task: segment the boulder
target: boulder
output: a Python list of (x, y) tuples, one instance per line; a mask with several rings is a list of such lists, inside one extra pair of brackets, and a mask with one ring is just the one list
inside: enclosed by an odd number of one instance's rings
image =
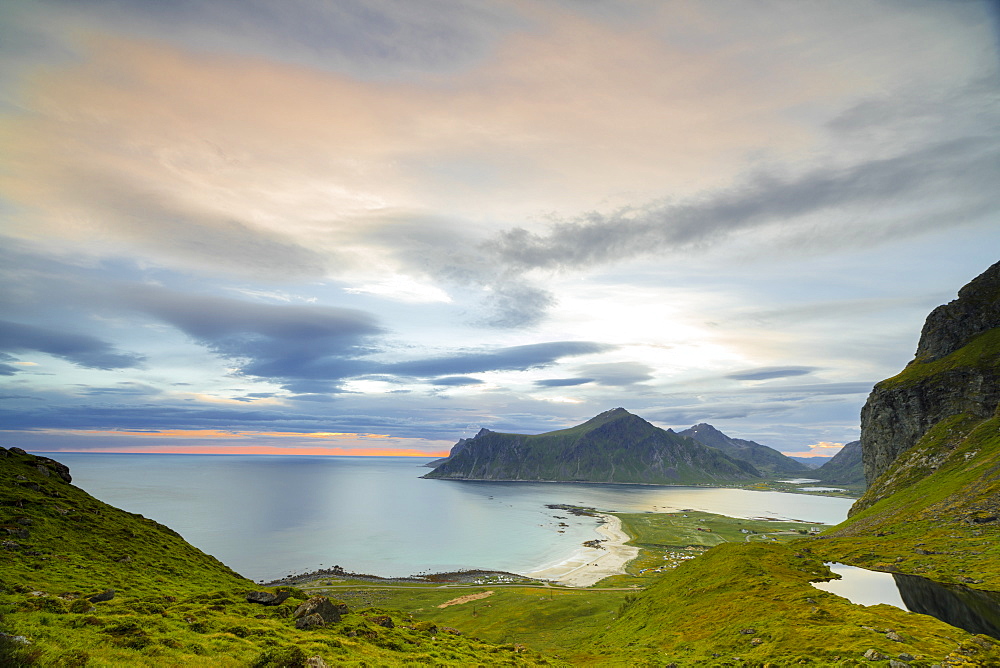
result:
[(869, 649), (864, 653), (863, 657), (869, 661), (881, 661), (886, 659), (887, 657), (874, 649)]
[(324, 623), (330, 623), (339, 622), (342, 615), (348, 612), (346, 604), (335, 604), (328, 598), (324, 596), (314, 596), (309, 599), (298, 606), (293, 614), (293, 618), (298, 619), (312, 615), (318, 615)]
[(290, 596), (290, 592), (282, 591), (275, 593), (260, 591), (251, 591), (245, 597), (247, 602), (270, 606), (275, 606), (279, 605), (286, 600)]
[(102, 592), (93, 596), (86, 599), (92, 603), (102, 602), (112, 600), (115, 596), (115, 590), (109, 588)]
[(318, 614), (312, 613), (296, 619), (295, 624), (295, 629), (305, 630), (313, 628), (325, 626), (326, 623), (323, 618)]

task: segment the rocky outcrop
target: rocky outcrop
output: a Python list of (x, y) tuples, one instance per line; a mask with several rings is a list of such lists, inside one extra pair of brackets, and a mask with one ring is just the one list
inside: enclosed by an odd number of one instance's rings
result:
[(316, 627), (341, 621), (342, 615), (349, 613), (346, 605), (341, 603), (334, 604), (325, 596), (313, 596), (298, 606), (292, 615), (296, 622), (296, 628), (303, 629)]
[(447, 457), (440, 458), (424, 464), (425, 467), (434, 468), (442, 464), (462, 451), (466, 447), (468, 443), (474, 439), (482, 437), (491, 431), (483, 427), (473, 438), (462, 438), (452, 447)]
[(957, 299), (934, 309), (925, 320), (914, 361), (930, 362), (947, 356), (965, 345), (973, 338), (994, 328), (1000, 327), (1000, 261), (992, 266), (960, 290)]
[(991, 418), (1000, 402), (1000, 367), (997, 362), (1000, 339), (1000, 263), (997, 263), (960, 290), (958, 299), (937, 308), (929, 315), (923, 328), (915, 359), (899, 375), (876, 384), (861, 414), (862, 438), (862, 455), (866, 479), (869, 486), (884, 473), (900, 454), (910, 448), (933, 426), (946, 417), (963, 414), (980, 419)]
[(275, 606), (279, 605), (289, 598), (291, 594), (287, 591), (279, 591), (275, 593), (260, 591), (252, 591), (247, 594), (245, 598), (247, 602), (268, 606)]
[(693, 438), (704, 445), (718, 449), (730, 457), (748, 462), (761, 472), (778, 475), (794, 475), (811, 472), (809, 467), (786, 456), (773, 448), (752, 441), (730, 437), (709, 424), (699, 423), (677, 434)]
[(30, 454), (18, 447), (13, 447), (9, 449), (0, 446), (0, 457), (6, 457), (12, 454), (20, 456), (22, 463), (33, 468), (45, 477), (56, 477), (67, 483), (72, 483), (69, 467), (50, 458)]
[(535, 435), (509, 434), (482, 430), (475, 438), (467, 440), (459, 451), (423, 477), (476, 480), (603, 482), (608, 483), (685, 484), (759, 479), (760, 474), (751, 464), (727, 456), (694, 440), (657, 427), (619, 407), (603, 413), (576, 427)]

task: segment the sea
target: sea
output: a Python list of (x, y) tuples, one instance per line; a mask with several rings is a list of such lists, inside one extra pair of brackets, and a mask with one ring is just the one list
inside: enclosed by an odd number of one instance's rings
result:
[(216, 557), (246, 578), (263, 582), (337, 566), (351, 572), (393, 577), (473, 569), (526, 573), (561, 562), (597, 535), (595, 518), (577, 516), (547, 506), (562, 504), (625, 512), (668, 512), (691, 509), (744, 518), (765, 517), (806, 522), (814, 525), (835, 524), (845, 519), (852, 500), (836, 497), (724, 488), (540, 482), (484, 482), (422, 479), (429, 458), (381, 457), (58, 453), (53, 457), (70, 467), (73, 483), (102, 501), (169, 526), (196, 547)]

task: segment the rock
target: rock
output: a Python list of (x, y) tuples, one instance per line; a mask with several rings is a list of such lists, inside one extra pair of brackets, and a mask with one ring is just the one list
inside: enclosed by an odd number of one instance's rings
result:
[(916, 658), (914, 656), (908, 653), (901, 653), (898, 655), (898, 659), (902, 661), (912, 661)]
[(290, 592), (282, 591), (275, 593), (260, 591), (251, 591), (245, 597), (247, 602), (270, 606), (275, 606), (279, 605), (286, 600), (290, 596)]
[[(1000, 376), (993, 368), (964, 366), (939, 372), (916, 382), (899, 384), (890, 379), (877, 383), (861, 413), (862, 452), (865, 474), (869, 487), (886, 471), (899, 455), (917, 442), (929, 428), (944, 418), (963, 413), (982, 419), (990, 419), (1000, 403)], [(912, 366), (932, 362), (960, 349), (978, 335), (1000, 326), (1000, 261), (959, 291), (957, 299), (932, 311), (925, 322)], [(852, 514), (872, 505), (881, 497), (871, 492), (851, 509)]]
[(905, 662), (894, 659), (890, 659), (889, 664), (890, 668), (909, 668), (909, 664)]
[(19, 455), (28, 455), (28, 453), (24, 450), (18, 447), (10, 447), (9, 451)]
[(377, 616), (368, 616), (365, 618), (373, 623), (386, 628), (394, 628), (394, 624), (391, 618), (387, 615), (379, 615)]
[(310, 668), (329, 668), (328, 664), (325, 662), (321, 656), (316, 655), (306, 659), (305, 665)]
[(742, 634), (748, 635), (752, 635), (757, 632), (755, 628), (745, 628), (740, 630), (741, 635)]
[(756, 647), (757, 646), (761, 645), (764, 641), (760, 638), (758, 637), (754, 637), (750, 642), (751, 645)]
[(297, 619), (317, 614), (324, 623), (332, 623), (340, 621), (342, 614), (346, 614), (348, 608), (343, 604), (334, 605), (326, 596), (314, 596), (309, 599), (298, 606), (293, 614), (293, 618)]
[(316, 613), (312, 613), (298, 618), (295, 622), (295, 629), (305, 630), (313, 628), (325, 626), (326, 622), (324, 621), (323, 617)]
[(887, 657), (874, 649), (869, 649), (864, 653), (863, 657), (869, 661), (881, 661), (886, 659)]
[(449, 634), (459, 636), (463, 635), (462, 632), (457, 629), (450, 627), (440, 627), (440, 632)]
[(103, 602), (111, 600), (115, 597), (115, 590), (109, 588), (102, 592), (93, 596), (89, 597), (87, 600), (92, 603)]
[(892, 641), (898, 642), (902, 642), (905, 640), (899, 634), (894, 631), (889, 630), (885, 635), (886, 638)]

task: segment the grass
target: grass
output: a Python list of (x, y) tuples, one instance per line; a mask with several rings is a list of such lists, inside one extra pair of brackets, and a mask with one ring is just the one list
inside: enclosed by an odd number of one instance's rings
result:
[[(991, 665), (990, 661), (1000, 661), (996, 643), (972, 635), (924, 615), (913, 614), (888, 606), (857, 606), (840, 597), (812, 588), (810, 581), (829, 579), (832, 575), (820, 559), (800, 543), (789, 545), (754, 542), (723, 544), (663, 575), (656, 583), (622, 610), (621, 618), (594, 638), (591, 647), (600, 658), (594, 664), (625, 665), (790, 665), (801, 662), (816, 665), (872, 665), (862, 657), (869, 648), (894, 659), (902, 652), (916, 657), (915, 665), (928, 665), (957, 657), (984, 662), (964, 665)], [(903, 639), (894, 642), (885, 635), (890, 629)]]
[(1000, 590), (1000, 416), (983, 421), (961, 415), (939, 422), (912, 448), (901, 455), (894, 467), (879, 481), (887, 496), (878, 500), (868, 499), (870, 506), (824, 534), (825, 540), (816, 541), (816, 551), (843, 562), (871, 568), (921, 575), (943, 582), (955, 582), (993, 591)]
[(968, 368), (975, 369), (996, 368), (1000, 367), (1000, 326), (987, 331), (975, 337), (963, 347), (940, 359), (929, 362), (914, 360), (898, 374), (877, 384), (877, 388), (886, 389), (915, 384), (930, 378), (943, 375), (947, 372)]
[[(417, 626), (401, 613), (357, 605), (341, 621), (312, 630), (299, 630), (294, 627), (293, 611), (309, 594), (289, 587), (291, 598), (276, 607), (247, 603), (245, 594), (260, 587), (193, 547), (169, 529), (143, 517), (108, 506), (61, 479), (54, 467), (41, 458), (0, 449), (0, 551), (0, 633), (0, 666), (304, 666), (307, 658), (320, 655), (328, 664), (348, 666), (397, 665), (545, 665), (549, 660), (511, 645), (488, 644), (465, 635), (440, 632), (435, 626)], [(116, 590), (111, 600), (92, 602), (88, 599), (108, 589)]]

